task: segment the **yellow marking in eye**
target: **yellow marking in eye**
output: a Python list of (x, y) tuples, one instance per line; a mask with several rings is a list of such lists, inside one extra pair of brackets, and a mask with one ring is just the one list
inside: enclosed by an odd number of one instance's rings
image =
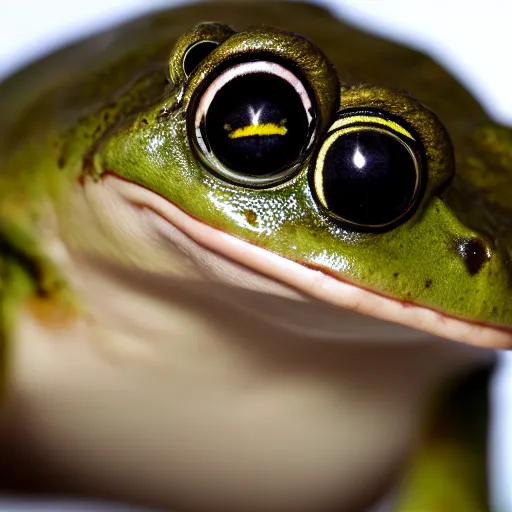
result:
[(414, 141), (416, 140), (411, 133), (406, 130), (406, 129), (395, 122), (381, 118), (377, 116), (365, 115), (354, 115), (345, 117), (338, 120), (329, 128), (329, 133), (334, 131), (351, 125), (355, 125), (373, 123), (382, 125), (387, 127), (393, 131), (401, 134)]
[(387, 127), (396, 132), (406, 136), (409, 139), (416, 141), (414, 137), (403, 127), (393, 121), (389, 121), (380, 117), (367, 115), (367, 116), (360, 115), (362, 116), (347, 116), (337, 120), (329, 129), (329, 133), (347, 126), (354, 125), (372, 123), (379, 124)]
[(285, 135), (288, 130), (285, 126), (278, 125), (273, 123), (262, 123), (264, 124), (250, 125), (246, 126), (235, 130), (229, 133), (229, 138), (236, 139), (245, 137), (258, 136), (281, 135)]

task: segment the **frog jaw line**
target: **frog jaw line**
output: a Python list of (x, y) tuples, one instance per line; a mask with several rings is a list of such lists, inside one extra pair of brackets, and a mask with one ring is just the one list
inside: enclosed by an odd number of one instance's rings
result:
[(441, 337), (481, 347), (497, 349), (504, 349), (512, 347), (512, 332), (503, 327), (481, 324), (450, 316), (423, 306), (415, 305), (381, 295), (328, 275), (320, 270), (312, 269), (242, 240), (212, 227), (190, 216), (160, 195), (142, 186), (126, 180), (110, 172), (103, 176), (126, 200), (147, 207), (201, 246), (222, 255), (259, 273), (288, 285), (309, 296), (342, 308), (387, 321), (403, 325)]

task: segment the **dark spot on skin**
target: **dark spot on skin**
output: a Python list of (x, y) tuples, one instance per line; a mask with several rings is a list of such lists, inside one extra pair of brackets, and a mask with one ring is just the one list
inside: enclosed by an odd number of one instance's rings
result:
[(396, 271), (393, 275), (394, 278), (398, 278), (399, 277), (399, 273), (397, 272)]
[(407, 297), (411, 298), (409, 297), (411, 297), (411, 292), (407, 292)]
[(61, 155), (58, 159), (57, 164), (59, 169), (63, 169), (65, 167), (66, 161), (63, 155)]
[(455, 240), (455, 251), (463, 260), (470, 275), (473, 276), (477, 274), (488, 260), (490, 260), (490, 256), (489, 251), (484, 242), (478, 238), (460, 238)]
[(432, 281), (433, 280), (429, 279), (425, 282), (425, 288), (427, 288), (427, 289), (431, 287), (432, 283)]
[(244, 214), (247, 221), (250, 225), (255, 226), (257, 223), (257, 216), (255, 212), (251, 210), (247, 209), (245, 211), (244, 209)]
[(147, 119), (144, 118), (141, 120), (141, 124), (146, 125), (150, 124), (149, 123)]
[(493, 307), (492, 309), (492, 313), (494, 314), (497, 313), (497, 307)]

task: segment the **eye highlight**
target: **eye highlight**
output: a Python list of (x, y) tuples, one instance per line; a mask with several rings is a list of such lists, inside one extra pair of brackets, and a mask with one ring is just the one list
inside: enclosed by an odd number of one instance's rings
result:
[(388, 119), (379, 112), (359, 112), (350, 114), (345, 114), (332, 125), (317, 157), (312, 180), (314, 195), (324, 211), (330, 216), (353, 229), (360, 230), (378, 230), (389, 228), (406, 219), (418, 202), (424, 183), (420, 145), (412, 133), (398, 122)]
[(264, 60), (239, 63), (227, 69), (213, 79), (200, 95), (193, 117), (192, 135), (196, 148), (204, 162), (216, 173), (229, 181), (253, 187), (262, 187), (276, 184), (292, 174), (303, 161), (312, 144), (316, 132), (317, 109), (316, 103), (307, 86), (295, 73), (278, 63)]

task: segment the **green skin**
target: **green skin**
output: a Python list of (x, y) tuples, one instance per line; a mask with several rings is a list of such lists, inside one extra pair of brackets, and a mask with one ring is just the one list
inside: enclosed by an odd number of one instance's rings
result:
[[(322, 270), (342, 280), (398, 300), (423, 306), (468, 321), (512, 328), (512, 129), (494, 123), (466, 90), (455, 79), (425, 55), (348, 27), (318, 8), (305, 5), (299, 9), (303, 16), (291, 17), (289, 4), (246, 4), (242, 7), (206, 4), (155, 15), (119, 28), (107, 37), (101, 35), (50, 56), (15, 75), (0, 86), (0, 297), (1, 301), (0, 331), (5, 363), (10, 332), (20, 303), (34, 296), (58, 306), (75, 307), (77, 301), (38, 241), (37, 224), (50, 197), (60, 215), (65, 215), (67, 190), (86, 174), (99, 179), (106, 170), (152, 190), (202, 222), (292, 260)], [(415, 213), (401, 225), (380, 233), (366, 233), (344, 228), (319, 209), (311, 194), (308, 172), (315, 161), (309, 154), (296, 177), (277, 187), (256, 190), (229, 183), (213, 175), (199, 160), (187, 133), (187, 118), (196, 91), (212, 70), (229, 56), (263, 49), (294, 63), (309, 80), (321, 109), (317, 149), (337, 110), (356, 107), (384, 109), (413, 127), (425, 151), (427, 186)], [(186, 78), (181, 65), (186, 47), (201, 38), (223, 43)], [(291, 34), (261, 29), (235, 34), (225, 26), (209, 25), (190, 30), (198, 20), (218, 19), (241, 31), (247, 28), (247, 9), (253, 27), (261, 22), (303, 34), (321, 48)], [(462, 242), (476, 239), (488, 257), (476, 266), (458, 250)], [(113, 41), (105, 52), (101, 43), (103, 36)], [(347, 52), (340, 50), (339, 41), (346, 41)], [(463, 510), (486, 510), (480, 504)]]

